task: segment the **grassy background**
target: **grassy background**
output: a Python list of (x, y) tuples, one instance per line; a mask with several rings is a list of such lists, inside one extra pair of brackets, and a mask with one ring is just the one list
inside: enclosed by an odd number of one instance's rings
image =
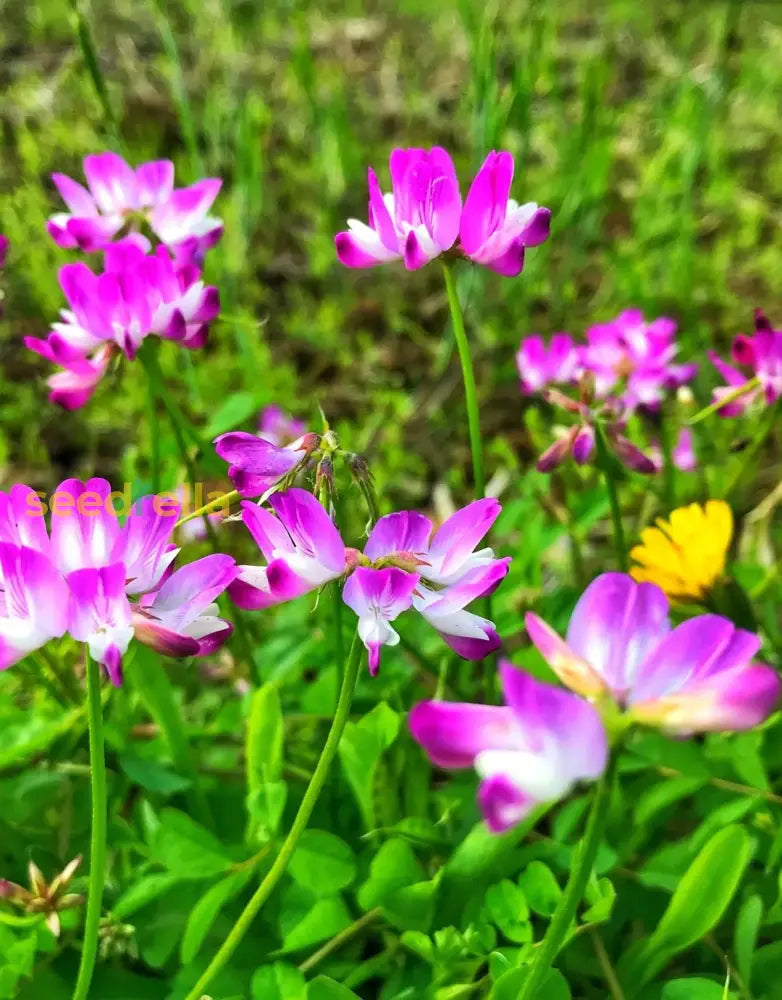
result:
[[(6, 318), (0, 329), (0, 479), (31, 477), (49, 486), (65, 473), (100, 471), (115, 478), (125, 470), (120, 456), (139, 439), (144, 390), (138, 366), (126, 364), (103, 383), (89, 408), (65, 415), (44, 402), (43, 363), (20, 346), (23, 333), (43, 335), (62, 303), (55, 272), (68, 256), (48, 240), (43, 223), (59, 202), (47, 175), (54, 169), (79, 177), (82, 155), (108, 147), (121, 149), (131, 161), (170, 155), (182, 183), (210, 173), (226, 181), (215, 209), (227, 222), (224, 243), (210, 256), (207, 277), (220, 286), (225, 310), (205, 353), (191, 356), (167, 347), (164, 363), (194, 419), (224, 430), (220, 408), (229, 393), (242, 392), (246, 411), (272, 399), (311, 417), (319, 402), (359, 449), (370, 447), (398, 500), (422, 502), (443, 477), (458, 484), (469, 467), (465, 433), (454, 433), (463, 411), (458, 366), (447, 327), (445, 298), (436, 266), (411, 275), (394, 268), (351, 274), (337, 264), (331, 239), (348, 215), (365, 216), (367, 164), (384, 177), (388, 153), (394, 144), (443, 144), (453, 151), (464, 185), (489, 148), (509, 148), (517, 158), (514, 196), (553, 208), (553, 235), (547, 245), (530, 253), (523, 277), (512, 281), (466, 268), (460, 279), (476, 353), (492, 470), (529, 461), (531, 449), (522, 425), (513, 354), (524, 333), (582, 329), (632, 304), (679, 319), (687, 358), (749, 326), (755, 304), (779, 319), (782, 177), (778, 98), (782, 84), (782, 11), (775, 4), (650, 4), (613, 0), (588, 13), (580, 2), (449, 2), (345, 4), (125, 1), (81, 7), (91, 26), (115, 122), (108, 120), (83, 64), (70, 5), (62, 0), (37, 5), (6, 0), (1, 75), (0, 227), (13, 242), (6, 286)], [(705, 364), (699, 391), (706, 400), (714, 375)]]

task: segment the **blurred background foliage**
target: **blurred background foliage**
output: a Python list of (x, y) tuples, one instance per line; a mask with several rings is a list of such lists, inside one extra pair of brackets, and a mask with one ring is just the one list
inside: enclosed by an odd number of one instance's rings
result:
[[(459, 482), (469, 467), (457, 360), (446, 327), (446, 301), (437, 267), (406, 275), (398, 267), (351, 274), (337, 265), (331, 237), (348, 216), (366, 217), (366, 167), (372, 163), (385, 182), (388, 152), (394, 145), (443, 143), (453, 152), (464, 186), (490, 148), (508, 148), (516, 157), (515, 197), (551, 206), (554, 228), (549, 243), (529, 254), (522, 279), (510, 281), (466, 267), (460, 281), (478, 364), (490, 470), (530, 460), (513, 357), (521, 335), (565, 329), (576, 334), (630, 305), (677, 318), (687, 358), (750, 328), (755, 304), (781, 321), (782, 175), (779, 97), (782, 80), (782, 8), (761, 3), (647, 4), (616, 0), (589, 8), (578, 2), (402, 2), (323, 4), (208, 0), (91, 2), (79, 6), (91, 27), (114, 121), (108, 118), (84, 67), (71, 6), (63, 0), (35, 4), (5, 0), (2, 20), (0, 224), (13, 245), (6, 277), (6, 320), (0, 333), (0, 466), (51, 486), (64, 471), (121, 474), (121, 454), (137, 440), (143, 390), (138, 366), (128, 365), (103, 383), (90, 407), (65, 415), (43, 402), (41, 361), (21, 348), (22, 334), (43, 335), (62, 304), (55, 273), (68, 256), (47, 238), (43, 223), (59, 202), (48, 175), (55, 169), (79, 178), (84, 154), (113, 146), (134, 162), (165, 155), (175, 160), (180, 183), (208, 174), (225, 179), (216, 210), (227, 223), (222, 245), (208, 259), (207, 278), (220, 286), (224, 311), (204, 355), (188, 356), (170, 346), (163, 361), (197, 422), (216, 417), (229, 396), (241, 392), (248, 408), (273, 400), (312, 418), (321, 404), (336, 425), (350, 426), (350, 448), (370, 449), (398, 501), (423, 502), (440, 479)], [(715, 375), (705, 363), (700, 382), (703, 401)]]

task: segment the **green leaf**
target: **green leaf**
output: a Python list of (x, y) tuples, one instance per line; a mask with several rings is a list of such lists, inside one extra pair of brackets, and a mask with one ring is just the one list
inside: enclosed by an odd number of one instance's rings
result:
[(562, 890), (550, 868), (541, 861), (533, 860), (527, 866), (518, 879), (519, 886), (523, 892), (529, 908), (538, 915), (549, 917), (554, 913), (562, 894)]
[(532, 929), (529, 919), (529, 908), (523, 892), (517, 885), (507, 879), (490, 887), (485, 893), (485, 906), (490, 918), (509, 941), (522, 944), (532, 940)]
[(666, 910), (653, 933), (637, 956), (638, 968), (625, 967), (624, 974), (628, 981), (647, 982), (662, 969), (672, 956), (686, 949), (710, 931), (722, 917), (739, 885), (752, 851), (752, 843), (742, 826), (733, 825), (714, 835), (697, 856), (679, 883)]
[(734, 939), (734, 951), (739, 974), (746, 983), (750, 983), (752, 978), (752, 969), (754, 952), (757, 942), (759, 928), (763, 917), (763, 901), (759, 895), (751, 895), (743, 902), (736, 919)]
[(25, 762), (30, 757), (44, 752), (62, 735), (73, 732), (84, 720), (84, 708), (78, 708), (68, 711), (61, 710), (58, 706), (48, 705), (37, 705), (34, 712), (19, 708), (9, 703), (3, 703), (0, 715), (0, 728), (3, 734), (2, 746), (0, 748), (0, 770), (10, 766), (17, 766)]
[(192, 761), (182, 719), (182, 712), (172, 684), (158, 654), (153, 650), (140, 643), (134, 643), (131, 648), (133, 652), (132, 659), (126, 672), (131, 679), (142, 702), (159, 726), (168, 747), (175, 769), (191, 780), (187, 793), (187, 800), (191, 812), (204, 822), (209, 822), (209, 808), (200, 782)]
[(183, 965), (189, 965), (196, 957), (202, 944), (223, 906), (243, 889), (253, 875), (254, 870), (251, 865), (244, 869), (236, 872), (211, 886), (191, 910), (186, 924), (180, 948), (180, 956)]
[(407, 929), (419, 931), (429, 931), (434, 916), (437, 892), (440, 880), (438, 876), (432, 880), (419, 882), (397, 889), (386, 898), (382, 908), (384, 917), (393, 925), (400, 929)]
[(327, 897), (350, 885), (356, 877), (356, 862), (354, 853), (350, 846), (334, 834), (318, 830), (306, 830), (302, 835), (290, 861), (288, 871), (295, 881), (319, 897)]
[(371, 863), (369, 878), (358, 890), (358, 902), (365, 911), (384, 903), (398, 889), (421, 881), (424, 873), (410, 846), (406, 841), (396, 839), (385, 842), (380, 848)]
[(708, 979), (693, 977), (695, 978), (684, 978), (670, 981), (666, 983), (662, 991), (661, 1000), (722, 1000), (726, 996), (723, 984)]
[(381, 702), (357, 723), (348, 722), (339, 745), (339, 754), (344, 773), (355, 795), (366, 829), (371, 831), (376, 825), (374, 816), (373, 793), (375, 772), (383, 753), (393, 742), (399, 730), (400, 718), (386, 703)]
[(319, 976), (307, 985), (306, 1000), (361, 1000), (356, 994), (343, 985), (325, 976)]
[(618, 894), (609, 878), (604, 877), (594, 881), (590, 882), (586, 891), (586, 899), (591, 905), (582, 913), (582, 922), (587, 923), (599, 923), (608, 920), (611, 915)]
[(294, 966), (280, 961), (257, 969), (253, 976), (251, 984), (251, 994), (252, 1000), (304, 1000), (307, 986), (304, 975)]
[(173, 809), (166, 809), (161, 813), (160, 822), (151, 850), (151, 856), (171, 872), (190, 879), (207, 878), (219, 874), (230, 868), (232, 861), (218, 840), (207, 830), (184, 813)]
[(246, 759), (246, 776), (248, 788), (251, 794), (261, 783), (279, 780), (282, 774), (283, 760), (284, 726), (279, 693), (275, 684), (265, 684), (252, 695), (248, 719), (245, 749)]
[(150, 792), (170, 796), (187, 788), (191, 783), (190, 779), (177, 774), (157, 761), (129, 753), (119, 755), (119, 762), (122, 769), (131, 781)]
[[(515, 968), (501, 975), (494, 985), (489, 1000), (517, 1000), (520, 992), (529, 974), (529, 968)], [(535, 1000), (571, 1000), (571, 993), (567, 982), (558, 970), (552, 969), (535, 994)]]
[(214, 412), (203, 432), (203, 439), (209, 440), (223, 433), (238, 429), (239, 425), (257, 413), (258, 403), (255, 397), (249, 393), (240, 392), (229, 395)]
[(350, 925), (352, 921), (350, 913), (341, 897), (337, 896), (328, 899), (319, 899), (302, 918), (297, 913), (289, 929), (285, 930), (283, 942), (280, 954), (310, 947), (336, 935)]
[(123, 920), (157, 899), (182, 880), (181, 875), (163, 874), (153, 874), (144, 877), (132, 885), (122, 895), (112, 908), (112, 913), (117, 917)]

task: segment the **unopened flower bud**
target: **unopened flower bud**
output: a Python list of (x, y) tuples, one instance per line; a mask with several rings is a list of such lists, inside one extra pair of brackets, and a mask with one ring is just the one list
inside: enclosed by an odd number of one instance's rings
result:
[(299, 451), (303, 451), (309, 454), (318, 449), (321, 445), (322, 437), (315, 432), (307, 432), (289, 446), (294, 450)]
[(357, 453), (346, 453), (345, 459), (352, 475), (355, 481), (360, 482), (371, 482), (372, 476), (369, 465), (365, 457)]

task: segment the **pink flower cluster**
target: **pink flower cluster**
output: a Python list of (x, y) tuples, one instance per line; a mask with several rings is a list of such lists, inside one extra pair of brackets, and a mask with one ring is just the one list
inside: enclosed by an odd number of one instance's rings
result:
[(574, 385), (588, 372), (594, 381), (596, 397), (600, 399), (617, 398), (627, 413), (642, 407), (651, 410), (657, 410), (666, 392), (690, 382), (697, 372), (697, 365), (676, 363), (676, 323), (664, 316), (647, 323), (640, 310), (631, 309), (623, 312), (610, 322), (593, 326), (586, 331), (586, 344), (579, 345), (567, 334), (555, 334), (548, 345), (538, 336), (529, 336), (522, 341), (516, 357), (523, 392), (527, 394), (537, 393), (552, 385)]
[(525, 249), (543, 243), (549, 236), (550, 211), (533, 203), (519, 204), (509, 197), (515, 166), (509, 152), (490, 152), (475, 178), (463, 203), (454, 165), (449, 154), (439, 146), (428, 150), (418, 148), (394, 149), (390, 157), (391, 193), (382, 194), (375, 172), (368, 169), (369, 200), (368, 225), (352, 218), (348, 220), (348, 230), (337, 234), (335, 240), (338, 258), (347, 267), (362, 269), (402, 258), (407, 269), (418, 269), (437, 257), (454, 250), (471, 260), (506, 276), (517, 276), (523, 268)]
[(507, 573), (510, 558), (496, 559), (491, 548), (475, 549), (502, 509), (495, 499), (479, 500), (456, 512), (432, 535), (432, 523), (422, 514), (408, 510), (380, 518), (370, 534), (362, 552), (347, 548), (326, 510), (310, 493), (296, 487), (270, 496), (269, 503), (274, 513), (245, 500), (241, 516), (265, 559), (264, 565), (242, 565), (228, 592), (239, 608), (262, 609), (299, 597), (347, 574), (342, 597), (359, 618), (358, 632), (368, 651), (370, 673), (377, 673), (381, 646), (398, 644), (400, 638), (391, 624), (401, 614), (413, 607), (441, 636), (464, 659), (479, 660), (500, 646), (494, 623), (466, 609), (471, 602), (493, 592)]
[(110, 484), (101, 478), (82, 482), (72, 478), (60, 484), (51, 500), (51, 531), (47, 531), (44, 506), (33, 489), (19, 483), (0, 495), (0, 669), (5, 669), (33, 651), (68, 632), (75, 639), (86, 644), (91, 657), (102, 665), (115, 686), (122, 682), (122, 657), (134, 637), (168, 656), (201, 656), (213, 651), (231, 635), (232, 625), (220, 617), (214, 601), (238, 575), (235, 561), (227, 555), (211, 555), (174, 570), (173, 565), (179, 550), (169, 543), (180, 508), (168, 501), (163, 506), (158, 497), (143, 497), (121, 526), (112, 505)]
[[(77, 409), (88, 402), (114, 356), (121, 352), (132, 360), (145, 338), (153, 334), (194, 350), (205, 343), (210, 322), (220, 313), (218, 289), (203, 284), (200, 268), (205, 251), (216, 243), (222, 232), (222, 223), (207, 214), (222, 182), (209, 178), (187, 188), (174, 189), (174, 165), (167, 160), (143, 164), (134, 170), (114, 152), (85, 157), (84, 168), (89, 190), (59, 173), (52, 178), (71, 212), (52, 215), (47, 228), (60, 247), (104, 252), (103, 271), (98, 276), (83, 262), (64, 265), (58, 276), (68, 305), (46, 339), (26, 337), (26, 346), (62, 369), (49, 378), (50, 399), (67, 409)], [(159, 241), (154, 248), (140, 229), (146, 227)]]
[(562, 797), (580, 780), (594, 780), (604, 771), (608, 757), (608, 741), (599, 708), (609, 702), (623, 724), (653, 725), (677, 737), (712, 731), (735, 731), (755, 727), (771, 714), (780, 696), (780, 678), (772, 668), (753, 660), (760, 647), (760, 639), (718, 615), (702, 615), (671, 628), (666, 595), (655, 584), (637, 583), (623, 573), (605, 573), (592, 582), (577, 603), (564, 640), (534, 613), (526, 616), (527, 631), (534, 644), (569, 691), (536, 681), (505, 662), (500, 668), (505, 707), (425, 701), (414, 708), (409, 719), (411, 732), (437, 766), (448, 768), (474, 767), (481, 779), (477, 799), (491, 831), (501, 832), (515, 825), (537, 805)]
[(720, 407), (719, 413), (726, 417), (739, 415), (758, 399), (763, 399), (768, 406), (774, 403), (782, 396), (782, 330), (774, 330), (764, 313), (759, 308), (755, 313), (755, 333), (751, 336), (740, 334), (734, 340), (732, 347), (732, 358), (736, 365), (749, 370), (749, 376), (724, 361), (713, 351), (709, 351), (709, 357), (728, 385), (714, 389), (714, 401), (718, 402), (730, 394), (733, 398)]
[[(578, 345), (569, 334), (554, 334), (548, 344), (536, 334), (523, 339), (516, 357), (522, 390), (526, 394), (540, 393), (545, 399), (577, 417), (578, 422), (555, 440), (538, 461), (540, 471), (549, 471), (557, 466), (570, 454), (578, 465), (589, 461), (595, 450), (596, 423), (602, 422), (606, 440), (620, 461), (637, 472), (650, 474), (660, 470), (663, 463), (659, 445), (653, 444), (651, 455), (646, 454), (627, 438), (625, 432), (629, 416), (636, 411), (657, 412), (667, 392), (682, 386), (695, 376), (698, 365), (676, 363), (675, 325), (672, 320), (662, 317), (647, 323), (639, 309), (623, 311), (611, 322), (594, 326), (586, 331), (586, 344)], [(682, 431), (672, 452), (673, 463), (683, 471), (696, 465), (690, 432)], [(571, 398), (555, 386), (579, 386), (579, 399)]]

